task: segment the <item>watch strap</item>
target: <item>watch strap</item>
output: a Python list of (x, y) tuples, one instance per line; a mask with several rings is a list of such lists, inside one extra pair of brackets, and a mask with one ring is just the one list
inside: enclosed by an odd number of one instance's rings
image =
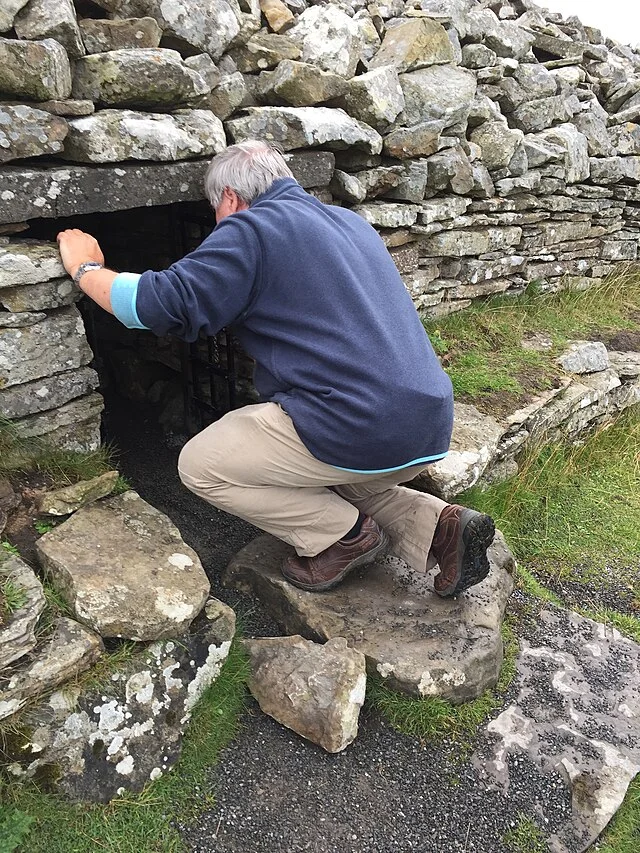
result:
[(73, 282), (79, 287), (80, 280), (85, 273), (91, 270), (96, 270), (104, 268), (102, 264), (98, 262), (92, 261), (81, 263), (73, 277)]

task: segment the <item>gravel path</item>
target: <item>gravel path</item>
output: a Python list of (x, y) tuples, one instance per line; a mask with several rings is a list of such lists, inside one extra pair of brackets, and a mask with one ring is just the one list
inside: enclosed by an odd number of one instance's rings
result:
[[(193, 853), (224, 851), (243, 853), (406, 853), (508, 853), (502, 838), (524, 812), (552, 832), (567, 818), (568, 794), (556, 776), (544, 776), (524, 758), (512, 759), (509, 794), (485, 787), (477, 768), (489, 743), (480, 736), (472, 758), (450, 742), (434, 747), (395, 732), (376, 713), (362, 714), (359, 735), (355, 743), (339, 755), (329, 755), (263, 715), (253, 702), (243, 717), (241, 732), (211, 771), (217, 798), (215, 808), (202, 814), (193, 825), (182, 827), (183, 837)], [(172, 518), (187, 541), (199, 554), (212, 582), (213, 594), (235, 607), (243, 618), (245, 633), (263, 637), (280, 633), (256, 600), (220, 589), (216, 577), (234, 553), (256, 535), (256, 529), (199, 501), (181, 486), (174, 467), (183, 437), (176, 436), (169, 448), (150, 418), (130, 417), (127, 405), (118, 411), (112, 407), (107, 421), (108, 435), (122, 448), (118, 466), (144, 498)]]

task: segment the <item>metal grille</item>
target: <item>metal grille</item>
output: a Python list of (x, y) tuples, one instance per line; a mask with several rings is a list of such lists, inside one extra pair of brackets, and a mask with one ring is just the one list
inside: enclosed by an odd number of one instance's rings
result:
[[(198, 432), (236, 406), (236, 380), (234, 343), (229, 329), (223, 329), (217, 336), (202, 336), (192, 344), (182, 343), (181, 355), (184, 397), (184, 411), (185, 429), (191, 433)], [(172, 231), (176, 239), (176, 257), (182, 257), (194, 249), (208, 236), (215, 224), (212, 213), (194, 210), (186, 211), (173, 209), (172, 214), (174, 218)]]

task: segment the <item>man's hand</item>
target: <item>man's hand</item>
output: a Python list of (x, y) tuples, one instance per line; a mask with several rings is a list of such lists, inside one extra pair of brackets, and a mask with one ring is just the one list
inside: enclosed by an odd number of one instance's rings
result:
[(69, 229), (58, 233), (57, 239), (63, 264), (68, 274), (73, 277), (81, 264), (90, 261), (95, 261), (104, 265), (104, 256), (96, 239), (90, 235), (78, 229)]

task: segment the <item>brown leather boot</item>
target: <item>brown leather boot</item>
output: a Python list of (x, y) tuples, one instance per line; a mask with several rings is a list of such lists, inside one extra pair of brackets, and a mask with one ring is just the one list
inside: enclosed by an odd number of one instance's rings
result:
[(360, 534), (349, 540), (340, 540), (313, 557), (292, 556), (285, 560), (281, 568), (283, 576), (295, 586), (308, 591), (323, 591), (330, 590), (342, 581), (356, 567), (367, 565), (384, 552), (389, 542), (387, 535), (372, 518), (367, 516), (363, 521)]
[(492, 517), (453, 503), (442, 510), (431, 546), (431, 552), (437, 560), (440, 570), (434, 580), (434, 589), (442, 597), (452, 596), (482, 581), (489, 573), (489, 563), (486, 551), (494, 539), (495, 527)]

